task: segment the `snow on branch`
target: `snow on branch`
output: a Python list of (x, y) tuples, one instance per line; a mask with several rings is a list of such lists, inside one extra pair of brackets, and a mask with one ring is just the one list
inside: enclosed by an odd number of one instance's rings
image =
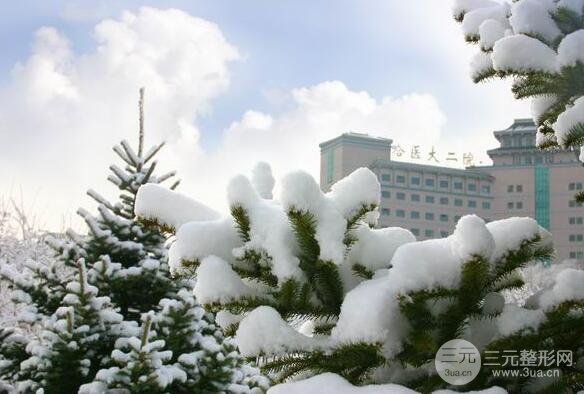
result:
[(214, 220), (221, 216), (217, 212), (201, 203), (179, 193), (162, 186), (155, 184), (145, 184), (139, 188), (136, 198), (135, 209), (136, 216), (149, 221), (153, 221), (174, 230), (178, 229), (185, 223), (193, 221), (199, 221)]

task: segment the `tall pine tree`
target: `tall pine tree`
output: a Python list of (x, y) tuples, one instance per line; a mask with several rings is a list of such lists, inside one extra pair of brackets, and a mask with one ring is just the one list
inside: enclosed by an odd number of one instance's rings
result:
[[(125, 165), (110, 165), (111, 174), (108, 178), (119, 190), (119, 199), (113, 204), (94, 190), (87, 192), (98, 204), (96, 216), (81, 208), (78, 212), (88, 226), (88, 233), (82, 236), (70, 233), (68, 239), (51, 241), (59, 256), (54, 269), (30, 269), (21, 274), (11, 272), (2, 276), (14, 291), (16, 299), (28, 304), (27, 322), (45, 327), (27, 344), (12, 339), (17, 333), (4, 332), (12, 345), (0, 347), (4, 360), (0, 365), (0, 378), (24, 391), (43, 387), (45, 392), (76, 393), (82, 384), (90, 384), (96, 376), (102, 376), (111, 368), (118, 368), (121, 376), (132, 376), (136, 372), (125, 370), (131, 363), (120, 363), (121, 341), (130, 347), (134, 340), (116, 341), (116, 337), (131, 338), (138, 334), (132, 332), (132, 326), (137, 330), (142, 315), (148, 313), (147, 335), (156, 335), (154, 342), (132, 349), (128, 356), (142, 354), (143, 347), (162, 354), (170, 370), (182, 371), (169, 377), (161, 389), (171, 384), (176, 392), (229, 392), (231, 386), (243, 392), (263, 392), (268, 386), (268, 380), (256, 375), (258, 371), (245, 365), (240, 357), (233, 354), (233, 345), (213, 329), (213, 317), (202, 313), (196, 301), (186, 296), (184, 289), (192, 289), (192, 284), (187, 280), (176, 280), (171, 277), (168, 266), (164, 235), (156, 227), (144, 225), (136, 220), (134, 206), (137, 191), (141, 185), (168, 182), (173, 190), (179, 183), (173, 171), (157, 177), (155, 156), (165, 144), (157, 145), (148, 150), (144, 149), (144, 89), (140, 93), (139, 142), (135, 151), (126, 140), (114, 147), (114, 151)], [(111, 317), (120, 315), (122, 329), (104, 329), (102, 320), (95, 318), (99, 314)], [(111, 302), (109, 312), (91, 311), (83, 305), (94, 305), (99, 299)], [(23, 348), (29, 356), (22, 366), (26, 373), (15, 371), (14, 364), (22, 359)], [(132, 380), (124, 387), (136, 393)], [(172, 311), (180, 308), (180, 316)], [(57, 276), (56, 271), (64, 271), (63, 275)]]

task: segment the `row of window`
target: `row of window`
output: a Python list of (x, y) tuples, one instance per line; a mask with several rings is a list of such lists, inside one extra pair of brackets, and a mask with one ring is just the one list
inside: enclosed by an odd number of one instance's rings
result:
[(501, 137), (501, 147), (530, 147), (535, 146), (535, 137), (528, 135), (520, 136), (522, 135), (512, 135)]
[(523, 209), (523, 202), (519, 201), (517, 202), (508, 202), (507, 205), (507, 209), (516, 209), (520, 210)]
[[(424, 198), (424, 202), (428, 204), (434, 204), (436, 200), (434, 195), (426, 195)], [(395, 192), (395, 198), (400, 201), (406, 201), (406, 193), (402, 192)], [(410, 202), (420, 202), (421, 198), (420, 194), (412, 193), (410, 196)], [(440, 205), (449, 205), (450, 201), (449, 197), (440, 197), (438, 200)], [(454, 198), (453, 201), (454, 206), (458, 207), (462, 207), (464, 203), (463, 199), (458, 198)], [(477, 208), (477, 200), (467, 200), (467, 208)], [(484, 208), (486, 210), (491, 209), (491, 203), (488, 201), (483, 201), (481, 205), (483, 210)], [(382, 198), (387, 199), (391, 198), (391, 191), (382, 191), (381, 194)]]
[(569, 207), (572, 208), (577, 207), (581, 207), (584, 205), (581, 203), (577, 202), (573, 200), (570, 200), (569, 203)]
[[(449, 222), (449, 215), (443, 214), (436, 215), (432, 212), (425, 212), (424, 215), (424, 219), (428, 221), (434, 221), (438, 216), (439, 221), (444, 222)], [(417, 220), (421, 218), (421, 213), (418, 211), (409, 211), (409, 218), (412, 219)], [(402, 209), (395, 209), (395, 216), (399, 218), (406, 218), (406, 211)], [(381, 216), (390, 216), (391, 212), (390, 208), (381, 208)], [(462, 217), (456, 214), (453, 218), (455, 223)]]
[(577, 252), (570, 252), (569, 256), (573, 259), (584, 259), (584, 253), (583, 251), (579, 251)]
[(523, 185), (508, 185), (507, 188), (507, 192), (510, 193), (514, 193), (514, 192), (518, 193), (522, 193), (523, 191)]
[(576, 224), (580, 225), (584, 224), (584, 218), (582, 217), (570, 217), (569, 219), (569, 223), (570, 225), (574, 225)]
[[(425, 229), (424, 232), (424, 236), (428, 238), (434, 238), (436, 232), (432, 229)], [(419, 236), (420, 234), (420, 230), (416, 228), (411, 228), (410, 230), (415, 236)], [(441, 231), (439, 235), (443, 238), (448, 237), (449, 233), (446, 231)]]
[(583, 188), (583, 184), (582, 182), (578, 182), (576, 183), (569, 183), (568, 187), (570, 191), (577, 190), (582, 190)]
[[(417, 186), (421, 186), (421, 178), (417, 176), (412, 176), (410, 179), (410, 185)], [(459, 181), (456, 181), (452, 183), (454, 190), (464, 191), (463, 182)], [(431, 188), (435, 187), (435, 179), (431, 178), (425, 178), (424, 181), (424, 185)], [(450, 182), (447, 180), (440, 180), (438, 184), (440, 188), (444, 189), (448, 189), (450, 186)], [(396, 179), (396, 184), (406, 184), (406, 175), (397, 175), (395, 181)], [(466, 185), (469, 192), (477, 192), (477, 185), (474, 183), (470, 183)], [(391, 182), (391, 174), (381, 174), (381, 182)], [(490, 194), (491, 190), (490, 185), (482, 185), (481, 189), (482, 193)]]
[(572, 242), (580, 242), (584, 241), (584, 235), (582, 234), (570, 234), (569, 237), (569, 241)]

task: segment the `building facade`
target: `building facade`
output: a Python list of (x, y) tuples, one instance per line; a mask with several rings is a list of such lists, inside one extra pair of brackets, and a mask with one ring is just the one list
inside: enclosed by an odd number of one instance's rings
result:
[(472, 167), (460, 169), (395, 161), (391, 159), (392, 140), (355, 133), (346, 133), (321, 144), (321, 187), (325, 192), (337, 181), (360, 167), (369, 167), (377, 176), (381, 185), (380, 227), (397, 226), (410, 229), (419, 239), (446, 237), (452, 232), (459, 218), (464, 215), (474, 213), (488, 221), (515, 216), (527, 216), (535, 218), (541, 226), (552, 232), (558, 259), (575, 258), (584, 259), (584, 209), (573, 200), (574, 194), (584, 187), (584, 171), (574, 152), (565, 150), (553, 151), (539, 151), (535, 145), (536, 128), (531, 119), (518, 119), (508, 128), (494, 133), (501, 146), (487, 152), (494, 163), (490, 166)]

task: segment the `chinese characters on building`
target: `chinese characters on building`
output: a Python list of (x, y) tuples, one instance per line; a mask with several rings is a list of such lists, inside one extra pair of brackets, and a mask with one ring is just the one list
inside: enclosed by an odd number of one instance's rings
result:
[(392, 158), (407, 158), (418, 161), (423, 161), (435, 163), (442, 163), (461, 164), (465, 167), (474, 166), (474, 158), (472, 153), (470, 152), (459, 153), (450, 151), (446, 152), (438, 152), (436, 148), (432, 145), (430, 149), (424, 149), (419, 145), (414, 145), (410, 147), (403, 147), (398, 143), (394, 143), (391, 147)]

